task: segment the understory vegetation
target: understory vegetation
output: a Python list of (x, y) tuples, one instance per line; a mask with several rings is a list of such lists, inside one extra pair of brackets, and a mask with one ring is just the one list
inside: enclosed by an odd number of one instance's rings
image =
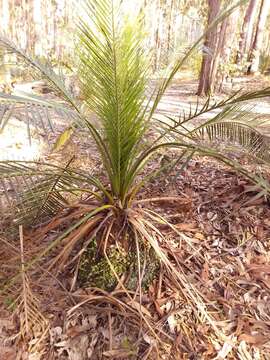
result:
[[(156, 110), (178, 71), (192, 58), (204, 40), (205, 34), (167, 69), (161, 81), (156, 85), (150, 84), (151, 55), (144, 48), (143, 14), (128, 16), (119, 2), (112, 0), (84, 0), (76, 26), (77, 36), (76, 51), (80, 97), (75, 99), (67, 88), (62, 75), (54, 70), (49, 63), (31, 57), (3, 34), (0, 38), (0, 47), (9, 54), (14, 54), (20, 63), (29, 68), (36, 79), (44, 79), (54, 94), (51, 98), (26, 94), (0, 94), (1, 114), (0, 123), (3, 130), (15, 114), (25, 125), (30, 143), (33, 138), (34, 128), (41, 129), (49, 142), (56, 117), (64, 123), (65, 129), (52, 147), (58, 150), (71, 137), (80, 136), (91, 150), (94, 146), (100, 165), (99, 170), (74, 167), (74, 158), (67, 158), (64, 165), (48, 158), (37, 161), (0, 161), (0, 183), (3, 190), (2, 205), (3, 213), (2, 244), (10, 243), (15, 250), (12, 268), (8, 259), (4, 267), (1, 291), (7, 306), (15, 311), (20, 321), (19, 339), (25, 342), (27, 350), (49, 360), (46, 344), (48, 336), (60, 336), (48, 332), (48, 321), (39, 309), (39, 303), (31, 288), (36, 282), (38, 287), (51, 275), (55, 284), (61, 284), (64, 302), (69, 299), (73, 305), (68, 314), (70, 324), (75, 311), (87, 304), (93, 304), (96, 317), (84, 314), (79, 332), (88, 331), (99, 324), (106, 329), (104, 312), (108, 311), (108, 328), (121, 328), (126, 320), (128, 338), (122, 339), (118, 349), (102, 349), (104, 356), (110, 358), (130, 358), (175, 358), (172, 344), (175, 338), (165, 330), (164, 319), (156, 323), (144, 305), (146, 298), (152, 297), (156, 307), (162, 314), (160, 302), (163, 281), (185, 299), (180, 307), (190, 306), (190, 313), (202, 333), (206, 334), (209, 327), (214, 329), (216, 342), (228, 340), (210, 312), (204, 304), (204, 294), (189, 284), (189, 270), (182, 266), (167, 235), (168, 228), (176, 242), (187, 241), (191, 254), (193, 246), (171, 219), (176, 215), (178, 206), (189, 207), (188, 195), (142, 196), (157, 180), (161, 183), (173, 173), (179, 181), (196, 160), (210, 158), (228, 168), (246, 183), (257, 199), (268, 198), (270, 186), (263, 172), (249, 170), (236, 158), (231, 158), (224, 143), (242, 151), (254, 163), (266, 170), (270, 162), (269, 138), (258, 130), (263, 121), (252, 113), (250, 102), (270, 96), (270, 88), (247, 92), (239, 91), (221, 100), (205, 97), (204, 102), (178, 116), (156, 117)], [(210, 26), (209, 31), (232, 13), (243, 1), (223, 10)], [(167, 216), (152, 205), (162, 203), (172, 204), (174, 211)], [(185, 337), (192, 339), (185, 327), (181, 325)], [(170, 299), (172, 309), (179, 299)], [(152, 166), (153, 162), (161, 158), (158, 166)], [(98, 340), (92, 343), (92, 354)], [(154, 293), (154, 283), (159, 294)], [(109, 345), (113, 341), (108, 334)], [(86, 353), (79, 358), (88, 358)]]

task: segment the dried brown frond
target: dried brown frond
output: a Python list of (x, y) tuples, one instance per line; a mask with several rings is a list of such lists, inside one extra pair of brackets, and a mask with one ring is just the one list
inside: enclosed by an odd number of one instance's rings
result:
[(46, 353), (46, 349), (49, 332), (49, 323), (47, 319), (43, 315), (40, 310), (40, 304), (38, 300), (31, 290), (30, 283), (29, 279), (25, 271), (24, 255), (23, 234), (23, 229), (21, 225), (19, 229), (20, 236), (21, 258), (21, 266), (22, 288), (22, 292), (18, 300), (18, 305), (14, 313), (19, 317), (20, 329), (17, 341), (20, 340), (24, 341), (27, 345), (27, 352), (33, 355), (37, 359), (41, 359), (44, 354)]

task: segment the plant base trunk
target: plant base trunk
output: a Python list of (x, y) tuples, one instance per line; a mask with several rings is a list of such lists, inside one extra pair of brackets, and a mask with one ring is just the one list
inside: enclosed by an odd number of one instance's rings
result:
[[(105, 257), (97, 256), (97, 246), (96, 242), (92, 242), (83, 255), (80, 262), (78, 276), (79, 285), (83, 287), (97, 287), (107, 291), (112, 291), (118, 283), (118, 281), (114, 273), (114, 271), (124, 284), (127, 289), (135, 291), (139, 283), (138, 257), (136, 251), (129, 251), (129, 253), (119, 246), (113, 245), (107, 251), (109, 263)], [(144, 249), (140, 251), (140, 260), (141, 284), (142, 288), (146, 290), (157, 276), (160, 266), (159, 262), (152, 249)]]

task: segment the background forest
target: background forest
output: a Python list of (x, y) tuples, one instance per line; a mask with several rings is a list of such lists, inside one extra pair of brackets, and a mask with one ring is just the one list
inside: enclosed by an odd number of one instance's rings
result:
[(103, 359), (182, 360), (270, 360), (270, 142), (270, 0), (0, 0), (0, 360), (99, 360)]
[[(76, 66), (74, 53), (75, 49), (73, 38), (74, 30), (74, 16), (80, 4), (67, 0), (37, 0), (13, 1), (1, 0), (1, 30), (5, 32), (23, 49), (41, 58), (48, 58), (56, 64), (60, 63), (68, 68)], [(248, 73), (265, 72), (269, 69), (270, 30), (269, 11), (270, 5), (267, 0), (253, 0), (246, 4), (241, 6), (216, 29), (207, 41), (206, 47), (213, 55), (215, 64), (211, 65), (211, 73), (204, 69), (209, 78), (215, 79), (215, 89), (219, 91), (224, 79)], [(223, 0), (158, 0), (150, 1), (144, 0), (143, 7), (145, 20), (146, 42), (145, 46), (153, 52), (152, 72), (163, 70), (174, 57), (180, 54), (198, 38), (215, 17), (223, 5)], [(189, 68), (196, 76), (200, 73), (202, 58), (201, 51), (190, 60)], [(140, 1), (125, 4), (131, 12), (140, 6)]]

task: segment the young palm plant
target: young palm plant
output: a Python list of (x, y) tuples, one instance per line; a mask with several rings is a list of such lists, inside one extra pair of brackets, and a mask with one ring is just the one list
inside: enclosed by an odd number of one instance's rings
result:
[[(266, 193), (270, 187), (261, 177), (250, 174), (236, 162), (231, 160), (218, 150), (206, 144), (219, 139), (237, 142), (253, 156), (265, 162), (269, 161), (268, 139), (254, 128), (255, 121), (245, 107), (248, 101), (270, 96), (270, 88), (248, 93), (237, 93), (225, 100), (213, 103), (210, 97), (200, 106), (181, 117), (158, 120), (153, 117), (162, 97), (179, 69), (202, 42), (203, 36), (190, 48), (183, 58), (176, 61), (150, 98), (147, 93), (149, 63), (143, 47), (141, 16), (131, 20), (124, 13), (121, 3), (114, 0), (84, 0), (82, 15), (78, 20), (77, 29), (78, 38), (76, 50), (79, 60), (78, 74), (83, 100), (75, 100), (65, 86), (61, 75), (55, 73), (51, 66), (33, 59), (4, 36), (0, 36), (0, 45), (32, 68), (34, 73), (46, 80), (61, 102), (46, 100), (38, 96), (22, 94), (18, 96), (1, 94), (1, 127), (5, 126), (14, 112), (23, 116), (31, 140), (31, 126), (39, 126), (48, 131), (53, 128), (53, 113), (57, 114), (66, 119), (72, 128), (88, 132), (95, 143), (108, 179), (104, 182), (89, 173), (72, 168), (72, 160), (65, 166), (48, 163), (34, 162), (0, 161), (0, 183), (3, 187), (6, 205), (13, 209), (13, 224), (26, 226), (47, 222), (35, 232), (35, 237), (42, 239), (50, 232), (61, 229), (61, 233), (36, 257), (28, 263), (28, 268), (58, 245), (62, 244), (61, 250), (49, 265), (50, 269), (57, 264), (59, 271), (63, 269), (73, 250), (83, 241), (75, 260), (79, 258), (92, 241), (96, 241), (98, 256), (104, 256), (116, 278), (123, 284), (108, 255), (109, 249), (116, 244), (126, 253), (136, 252), (140, 285), (142, 280), (140, 253), (148, 242), (178, 282), (180, 277), (157, 242), (163, 236), (154, 225), (154, 221), (165, 221), (159, 215), (137, 206), (136, 194), (149, 179), (157, 175), (157, 171), (144, 175), (143, 181), (139, 179), (150, 159), (164, 149), (177, 149), (177, 156), (170, 168), (181, 159), (189, 159), (194, 155), (210, 156), (232, 167), (260, 186)], [(88, 199), (82, 204), (69, 205), (68, 197), (86, 193)], [(219, 114), (195, 126), (193, 120), (218, 108)], [(220, 14), (208, 31), (229, 15), (243, 0)], [(160, 133), (152, 140), (146, 141), (146, 135), (149, 129), (155, 127)], [(85, 112), (87, 107), (99, 121), (97, 126)], [(10, 195), (9, 187), (17, 190)]]

